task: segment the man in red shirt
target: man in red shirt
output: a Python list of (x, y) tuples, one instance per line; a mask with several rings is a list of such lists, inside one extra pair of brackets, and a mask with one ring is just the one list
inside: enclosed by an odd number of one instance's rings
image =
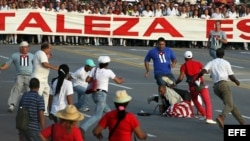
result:
[[(216, 124), (216, 122), (212, 120), (212, 107), (210, 99), (209, 91), (208, 90), (208, 86), (206, 86), (204, 81), (203, 77), (201, 77), (197, 80), (193, 82), (193, 78), (194, 80), (196, 75), (197, 76), (202, 68), (203, 68), (203, 64), (201, 62), (194, 60), (193, 59), (193, 55), (191, 51), (187, 51), (184, 53), (185, 63), (181, 65), (180, 72), (178, 79), (176, 81), (176, 85), (182, 81), (185, 75), (186, 75), (187, 81), (189, 86), (189, 90), (191, 95), (191, 98), (198, 110), (204, 118), (205, 120), (206, 118), (206, 123), (211, 124)], [(201, 97), (205, 104), (205, 110), (199, 102), (198, 99), (198, 97), (199, 93)]]

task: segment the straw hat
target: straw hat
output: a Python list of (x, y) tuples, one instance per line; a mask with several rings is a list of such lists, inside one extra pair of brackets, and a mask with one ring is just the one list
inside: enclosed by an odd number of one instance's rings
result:
[(115, 103), (125, 103), (131, 100), (133, 98), (127, 94), (126, 90), (120, 90), (116, 92), (116, 95), (113, 100)]
[(57, 117), (63, 119), (74, 121), (79, 121), (84, 119), (84, 118), (83, 114), (78, 111), (74, 105), (68, 105), (66, 108), (57, 112)]

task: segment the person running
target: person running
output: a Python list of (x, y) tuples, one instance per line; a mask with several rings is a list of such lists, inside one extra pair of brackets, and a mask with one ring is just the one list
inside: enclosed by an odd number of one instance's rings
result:
[(87, 77), (86, 80), (88, 83), (91, 82), (94, 76), (97, 80), (97, 91), (92, 94), (93, 101), (94, 101), (96, 105), (95, 110), (93, 115), (80, 125), (81, 130), (83, 135), (87, 130), (88, 128), (94, 124), (101, 118), (103, 113), (111, 111), (111, 110), (107, 104), (106, 101), (108, 94), (108, 89), (109, 79), (112, 79), (115, 83), (119, 84), (123, 83), (124, 80), (116, 75), (111, 69), (108, 69), (108, 66), (111, 60), (109, 56), (99, 56), (98, 58), (99, 66), (94, 69), (93, 68)]
[(197, 77), (198, 78), (205, 74), (210, 72), (212, 76), (212, 79), (214, 83), (214, 85), (213, 89), (215, 94), (223, 101), (224, 107), (221, 113), (216, 119), (217, 123), (218, 122), (221, 129), (224, 129), (224, 121), (229, 113), (231, 112), (232, 114), (235, 118), (241, 125), (245, 125), (246, 124), (240, 112), (234, 103), (232, 93), (230, 88), (230, 84), (228, 82), (228, 78), (238, 86), (240, 85), (240, 82), (235, 78), (234, 73), (232, 70), (231, 65), (228, 61), (223, 58), (225, 53), (223, 48), (220, 48), (216, 50), (216, 54), (217, 58), (207, 63), (203, 69), (201, 71)]
[[(207, 85), (205, 85), (205, 82), (202, 76), (199, 80), (196, 80), (195, 83), (189, 82), (189, 80), (196, 76), (200, 71), (203, 67), (203, 65), (202, 63), (198, 61), (193, 59), (193, 53), (190, 51), (186, 51), (184, 54), (185, 63), (181, 65), (180, 72), (180, 73), (175, 83), (178, 84), (184, 79), (184, 78), (186, 74), (187, 81), (189, 86), (189, 90), (191, 95), (191, 98), (198, 111), (200, 112), (203, 117), (202, 116), (201, 120), (206, 119), (206, 123), (211, 124), (216, 124), (216, 122), (212, 120), (212, 104), (210, 98), (209, 90)], [(200, 95), (205, 104), (205, 108), (203, 108), (198, 99), (198, 95)]]
[(109, 112), (104, 115), (101, 119), (98, 124), (94, 129), (93, 131), (93, 135), (100, 140), (104, 139), (103, 138), (102, 131), (106, 128), (110, 129), (109, 130), (109, 141), (132, 141), (132, 133), (134, 132), (137, 137), (138, 138), (142, 140), (146, 140), (147, 136), (147, 135), (141, 128), (138, 120), (134, 114), (126, 111), (126, 108), (131, 100), (132, 100), (132, 97), (128, 95), (126, 91), (124, 90), (117, 90), (116, 95), (113, 100), (115, 105), (116, 109)]
[(227, 37), (224, 31), (221, 30), (221, 21), (217, 20), (216, 22), (215, 20), (215, 30), (211, 30), (209, 35), (207, 47), (209, 48), (209, 52), (210, 56), (214, 59), (216, 58), (216, 51), (217, 49), (222, 47), (222, 45), (227, 43)]
[(88, 83), (85, 81), (88, 75), (92, 68), (96, 66), (93, 60), (91, 59), (86, 59), (84, 65), (75, 71), (76, 72), (71, 73), (69, 79), (72, 80), (73, 84), (73, 88), (74, 90), (77, 94), (77, 103), (75, 103), (76, 106), (80, 111), (85, 112), (90, 110), (89, 105), (89, 99), (91, 95), (89, 94), (85, 94), (86, 88), (87, 90)]
[(22, 41), (19, 46), (19, 52), (13, 53), (6, 63), (3, 64), (0, 68), (0, 70), (4, 70), (8, 69), (13, 63), (16, 69), (16, 79), (14, 84), (12, 88), (11, 87), (10, 95), (8, 101), (9, 109), (8, 107), (8, 112), (13, 112), (18, 102), (20, 94), (29, 91), (29, 83), (31, 76), (31, 75), (33, 68), (33, 60), (34, 56), (33, 54), (29, 52), (29, 46), (28, 42), (24, 41)]
[(175, 82), (175, 78), (172, 72), (172, 68), (176, 65), (177, 61), (176, 57), (173, 51), (168, 47), (166, 47), (166, 43), (164, 38), (160, 37), (158, 40), (158, 44), (157, 47), (155, 47), (148, 51), (147, 55), (145, 56), (144, 63), (146, 71), (145, 73), (145, 77), (148, 78), (150, 73), (150, 66), (149, 64), (152, 58), (153, 62), (154, 70), (154, 77), (158, 86), (159, 102), (159, 109), (160, 113), (163, 113), (163, 107), (162, 100), (160, 94), (160, 86), (162, 85), (166, 86), (167, 84), (162, 78), (163, 76), (167, 76), (169, 78), (174, 82)]

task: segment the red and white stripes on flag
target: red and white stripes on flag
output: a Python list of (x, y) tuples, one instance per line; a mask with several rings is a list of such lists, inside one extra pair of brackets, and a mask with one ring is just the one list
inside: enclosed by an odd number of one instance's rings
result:
[(181, 101), (181, 102), (174, 104), (170, 106), (169, 107), (165, 112), (165, 115), (171, 117), (176, 117), (189, 118), (193, 118), (194, 116), (192, 108), (191, 103), (187, 101)]
[(27, 55), (20, 55), (20, 66), (29, 66), (29, 56)]

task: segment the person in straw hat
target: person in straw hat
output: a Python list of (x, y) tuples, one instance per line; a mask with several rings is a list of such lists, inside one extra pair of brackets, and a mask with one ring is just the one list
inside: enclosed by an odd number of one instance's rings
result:
[(49, 139), (53, 139), (53, 141), (67, 141), (71, 140), (78, 141), (84, 141), (80, 130), (77, 126), (78, 122), (84, 119), (84, 115), (78, 111), (76, 107), (73, 105), (68, 105), (65, 109), (58, 111), (56, 115), (59, 120), (59, 122), (51, 125), (44, 129), (40, 132), (40, 136), (42, 141), (46, 141)]
[(117, 90), (116, 95), (113, 100), (115, 105), (116, 109), (109, 112), (104, 115), (101, 119), (98, 124), (94, 129), (93, 131), (93, 135), (97, 137), (95, 138), (101, 139), (103, 138), (102, 131), (104, 129), (109, 128), (109, 141), (132, 141), (132, 133), (134, 132), (137, 137), (144, 140), (147, 138), (147, 134), (141, 129), (138, 119), (136, 118), (134, 114), (126, 111), (126, 108), (129, 102), (131, 101), (132, 97), (128, 95), (126, 91), (124, 90)]

